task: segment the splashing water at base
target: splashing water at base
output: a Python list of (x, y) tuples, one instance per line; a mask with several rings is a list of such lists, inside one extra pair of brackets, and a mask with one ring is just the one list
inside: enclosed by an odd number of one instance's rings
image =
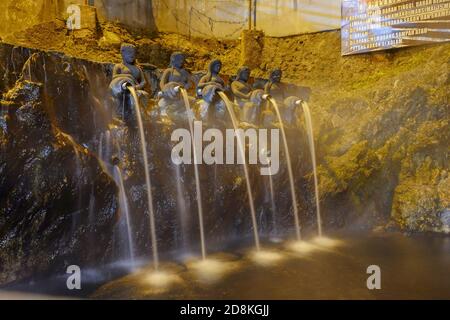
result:
[(272, 104), (275, 110), (280, 125), (282, 136), (286, 157), (288, 171), (291, 194), (293, 205), (294, 216), (295, 222), (295, 228), (296, 232), (297, 240), (301, 240), (300, 223), (299, 219), (298, 206), (297, 197), (295, 191), (294, 179), (289, 150), (287, 139), (283, 122), (281, 114), (277, 103), (273, 98), (269, 98), (270, 103)]
[(188, 268), (194, 272), (195, 276), (199, 278), (200, 281), (207, 283), (213, 283), (218, 281), (222, 279), (229, 274), (239, 268), (239, 262), (233, 261), (228, 261), (221, 259), (209, 258), (204, 260), (198, 261), (194, 261), (187, 264)]
[(316, 158), (314, 138), (312, 120), (311, 113), (308, 104), (304, 101), (302, 101), (302, 106), (305, 116), (306, 126), (307, 130), (311, 156), (312, 161), (314, 178), (315, 194), (317, 220), (318, 234), (320, 238), (322, 235), (322, 224), (320, 208), (319, 190), (318, 183), (317, 167)]
[(183, 281), (181, 277), (176, 274), (171, 273), (162, 271), (156, 271), (156, 270), (144, 275), (142, 279), (144, 284), (150, 286), (149, 290), (148, 288), (149, 293), (155, 294), (159, 294), (164, 292), (168, 290), (173, 286), (181, 284)]
[[(242, 141), (240, 135), (236, 134), (237, 139), (239, 151), (243, 160), (243, 166), (245, 177), (251, 215), (253, 228), (254, 237), (256, 249), (259, 251), (260, 249), (260, 243), (258, 231), (258, 227), (254, 205), (253, 195), (251, 186), (250, 181), (246, 159), (244, 146)], [(237, 132), (238, 128), (238, 122), (235, 115), (232, 104), (226, 95), (222, 92), (218, 92), (220, 97), (221, 97), (225, 104), (231, 119), (235, 132)]]
[(320, 236), (313, 239), (313, 243), (321, 247), (328, 248), (335, 248), (333, 247), (341, 246), (343, 242), (341, 240), (329, 238), (327, 237)]
[(126, 220), (128, 245), (131, 263), (133, 269), (135, 268), (134, 247), (132, 236), (132, 232), (130, 216), (129, 210), (128, 199), (125, 190), (123, 181), (123, 177), (120, 169), (118, 166), (114, 166), (114, 171), (117, 185), (119, 186), (120, 200), (119, 204), (122, 211), (125, 215)]
[(295, 241), (287, 244), (286, 247), (291, 250), (301, 254), (308, 254), (318, 249), (319, 248), (315, 245), (305, 241)]
[(258, 250), (260, 251), (252, 252), (250, 255), (250, 259), (254, 262), (260, 265), (265, 266), (271, 266), (278, 263), (279, 262), (284, 259), (283, 255), (281, 253), (270, 250)]
[(153, 257), (153, 264), (156, 271), (159, 265), (159, 260), (157, 243), (155, 221), (154, 211), (153, 204), (153, 200), (149, 170), (147, 150), (144, 130), (139, 101), (138, 97), (134, 88), (131, 86), (128, 88), (134, 100), (136, 108), (136, 115), (138, 123), (141, 142), (141, 146), (143, 157), (144, 164), (145, 178), (147, 190), (147, 196), (149, 212), (150, 224), (150, 229), (152, 249)]
[[(91, 297), (98, 299), (182, 299), (193, 300), (212, 299), (218, 300), (229, 299), (254, 300), (327, 299), (450, 299), (448, 275), (448, 256), (450, 241), (441, 235), (429, 234), (403, 235), (399, 233), (381, 235), (352, 235), (339, 238), (343, 245), (337, 250), (324, 250), (310, 241), (305, 242), (306, 247), (311, 245), (318, 250), (306, 255), (300, 254), (290, 249), (285, 251), (285, 243), (270, 249), (282, 255), (282, 260), (267, 266), (258, 264), (247, 255), (240, 254), (232, 258), (225, 257), (226, 262), (236, 263), (237, 267), (216, 282), (206, 283), (202, 281), (202, 275), (190, 263), (186, 264), (187, 269), (180, 270), (177, 274), (184, 280), (181, 285), (173, 285), (171, 289), (164, 289), (164, 295), (158, 295), (161, 291), (145, 281), (150, 272), (140, 273), (130, 280), (120, 279), (107, 283)], [(391, 284), (375, 294), (366, 289), (366, 267), (375, 263), (390, 271), (384, 273), (383, 283)], [(208, 256), (207, 262), (211, 259), (221, 261), (220, 257)], [(172, 272), (164, 266), (160, 267), (166, 272)], [(408, 267), (405, 267), (405, 257), (408, 257)], [(210, 267), (216, 268), (213, 262)]]

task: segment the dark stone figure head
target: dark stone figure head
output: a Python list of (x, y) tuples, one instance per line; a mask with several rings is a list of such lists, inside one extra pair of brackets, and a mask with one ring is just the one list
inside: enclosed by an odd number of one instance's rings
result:
[(282, 70), (278, 68), (276, 68), (270, 72), (269, 79), (272, 83), (280, 83), (282, 76)]
[(236, 80), (245, 82), (249, 82), (248, 81), (250, 77), (250, 72), (251, 72), (249, 67), (244, 66), (240, 68), (239, 69), (237, 73)]
[(185, 60), (185, 56), (183, 53), (179, 52), (175, 52), (171, 55), (170, 60), (170, 67), (179, 69), (183, 68)]
[(134, 64), (136, 60), (136, 51), (137, 51), (135, 46), (131, 44), (124, 43), (121, 45), (121, 49), (120, 49), (123, 61), (127, 64)]
[(210, 62), (208, 70), (208, 73), (212, 75), (216, 75), (219, 74), (222, 68), (222, 63), (219, 59), (215, 59)]

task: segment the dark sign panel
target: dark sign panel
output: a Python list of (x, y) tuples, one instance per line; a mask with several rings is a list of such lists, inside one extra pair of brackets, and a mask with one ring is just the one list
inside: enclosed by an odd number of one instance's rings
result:
[(450, 0), (342, 0), (342, 54), (346, 55), (386, 49), (450, 41)]

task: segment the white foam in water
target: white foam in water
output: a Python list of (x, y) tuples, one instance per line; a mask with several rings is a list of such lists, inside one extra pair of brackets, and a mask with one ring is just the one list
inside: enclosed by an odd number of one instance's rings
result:
[(278, 243), (282, 243), (283, 241), (283, 239), (278, 237), (271, 237), (269, 240), (270, 242), (278, 244)]
[(318, 249), (317, 245), (304, 241), (295, 241), (287, 244), (287, 248), (298, 253), (304, 254), (308, 254)]
[(145, 283), (155, 288), (162, 289), (167, 289), (171, 287), (176, 284), (182, 283), (182, 279), (176, 274), (171, 273), (159, 270), (154, 270), (156, 271), (151, 271), (151, 272), (144, 275), (143, 279)]
[(265, 250), (260, 250), (252, 252), (250, 256), (251, 259), (256, 263), (260, 265), (267, 266), (271, 266), (278, 263), (279, 262), (284, 259), (284, 257), (281, 253), (270, 250), (269, 250), (263, 249)]
[(193, 263), (188, 264), (189, 269), (193, 270), (198, 278), (206, 282), (214, 282), (219, 280), (230, 273), (238, 268), (238, 263), (231, 261), (224, 261), (216, 259), (208, 258), (207, 259), (191, 262)]
[(317, 237), (313, 239), (313, 243), (317, 245), (318, 246), (325, 248), (334, 248), (342, 245), (342, 240), (334, 239), (321, 236), (323, 237)]

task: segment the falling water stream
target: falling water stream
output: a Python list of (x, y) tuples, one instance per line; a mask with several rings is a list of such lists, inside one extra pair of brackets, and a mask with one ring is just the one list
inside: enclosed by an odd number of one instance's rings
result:
[(270, 196), (272, 215), (273, 231), (274, 235), (277, 235), (278, 231), (277, 229), (276, 216), (277, 208), (276, 210), (275, 198), (273, 181), (273, 177), (269, 166), (269, 186)]
[(114, 166), (114, 171), (116, 182), (119, 187), (120, 197), (120, 204), (126, 219), (127, 233), (129, 252), (131, 261), (133, 268), (135, 267), (134, 248), (134, 244), (133, 244), (131, 224), (129, 209), (128, 200), (125, 190), (124, 186), (123, 177), (120, 169), (118, 166)]
[(318, 234), (320, 238), (322, 235), (322, 225), (320, 208), (319, 197), (318, 177), (317, 172), (317, 168), (314, 138), (312, 120), (311, 113), (308, 104), (304, 101), (301, 102), (302, 106), (305, 116), (306, 126), (308, 137), (313, 168), (314, 180), (315, 192), (315, 196), (317, 215), (317, 220)]
[(106, 163), (110, 163), (111, 161), (111, 153), (112, 143), (111, 136), (111, 132), (110, 130), (106, 130), (105, 135), (105, 149), (104, 160)]
[(153, 203), (153, 199), (151, 185), (146, 144), (144, 129), (143, 124), (140, 107), (139, 100), (135, 90), (131, 85), (128, 88), (134, 100), (136, 109), (136, 115), (138, 123), (144, 164), (145, 178), (147, 191), (148, 209), (149, 207), (150, 226), (151, 240), (153, 256), (153, 260), (154, 268), (157, 270), (159, 266), (159, 260), (157, 243), (154, 212)]
[(90, 227), (92, 228), (90, 233), (89, 234), (89, 243), (93, 248), (96, 244), (96, 227), (95, 229), (96, 223), (96, 210), (95, 212), (96, 206), (96, 198), (94, 192), (94, 186), (92, 186), (91, 189), (90, 193), (88, 217), (88, 222)]
[(183, 98), (187, 113), (192, 142), (193, 153), (194, 159), (194, 169), (196, 185), (196, 190), (198, 209), (198, 215), (200, 228), (201, 246), (202, 257), (204, 261), (206, 258), (206, 249), (204, 232), (203, 217), (203, 212), (202, 201), (199, 176), (198, 168), (198, 164), (195, 147), (194, 136), (194, 127), (193, 129), (194, 116), (192, 111), (190, 107), (189, 98), (187, 93), (185, 89), (181, 88), (180, 89)]
[(45, 55), (42, 55), (43, 64), (42, 64), (44, 75), (44, 81), (46, 84), (48, 79), (47, 75), (46, 64)]
[(188, 221), (189, 217), (188, 212), (186, 200), (184, 195), (185, 191), (182, 178), (180, 165), (175, 165), (176, 178), (177, 190), (177, 203), (180, 221), (181, 231), (181, 240), (183, 248), (186, 249), (188, 244)]
[(273, 98), (269, 97), (269, 100), (273, 106), (276, 112), (277, 117), (279, 121), (281, 130), (284, 147), (286, 155), (287, 166), (288, 170), (291, 194), (293, 205), (294, 215), (295, 221), (295, 225), (297, 240), (301, 240), (300, 226), (298, 208), (297, 197), (295, 191), (294, 179), (289, 150), (284, 126), (280, 111), (277, 102)]
[(81, 160), (81, 156), (79, 151), (77, 147), (76, 148), (77, 144), (71, 135), (67, 134), (62, 131), (58, 132), (67, 139), (70, 143), (73, 149), (75, 156), (75, 173), (77, 178), (78, 186), (78, 194), (77, 207), (77, 211), (72, 213), (72, 221), (71, 234), (74, 235), (76, 231), (77, 226), (79, 222), (79, 218), (81, 210), (82, 204), (82, 178), (83, 170)]
[[(28, 81), (32, 82), (32, 80), (31, 63), (34, 62), (35, 54), (32, 54), (26, 61), (23, 67), (22, 74), (25, 75), (25, 68), (28, 77)], [(25, 79), (25, 76), (24, 77)]]
[(103, 150), (103, 142), (104, 136), (103, 131), (100, 135), (98, 146), (98, 156), (100, 160), (104, 161)]
[[(248, 195), (250, 210), (251, 212), (253, 229), (256, 248), (259, 252), (260, 248), (260, 243), (259, 239), (258, 228), (255, 211), (251, 185), (246, 161), (244, 145), (239, 134), (236, 134), (239, 150), (244, 163), (243, 165), (245, 176)], [(238, 128), (238, 122), (235, 115), (232, 104), (228, 98), (223, 92), (219, 92), (220, 97), (222, 98), (225, 103), (227, 109), (231, 119), (235, 132)]]
[(29, 81), (32, 82), (31, 66), (31, 56), (29, 60), (27, 60), (27, 62), (26, 65), (27, 63), (28, 73)]

